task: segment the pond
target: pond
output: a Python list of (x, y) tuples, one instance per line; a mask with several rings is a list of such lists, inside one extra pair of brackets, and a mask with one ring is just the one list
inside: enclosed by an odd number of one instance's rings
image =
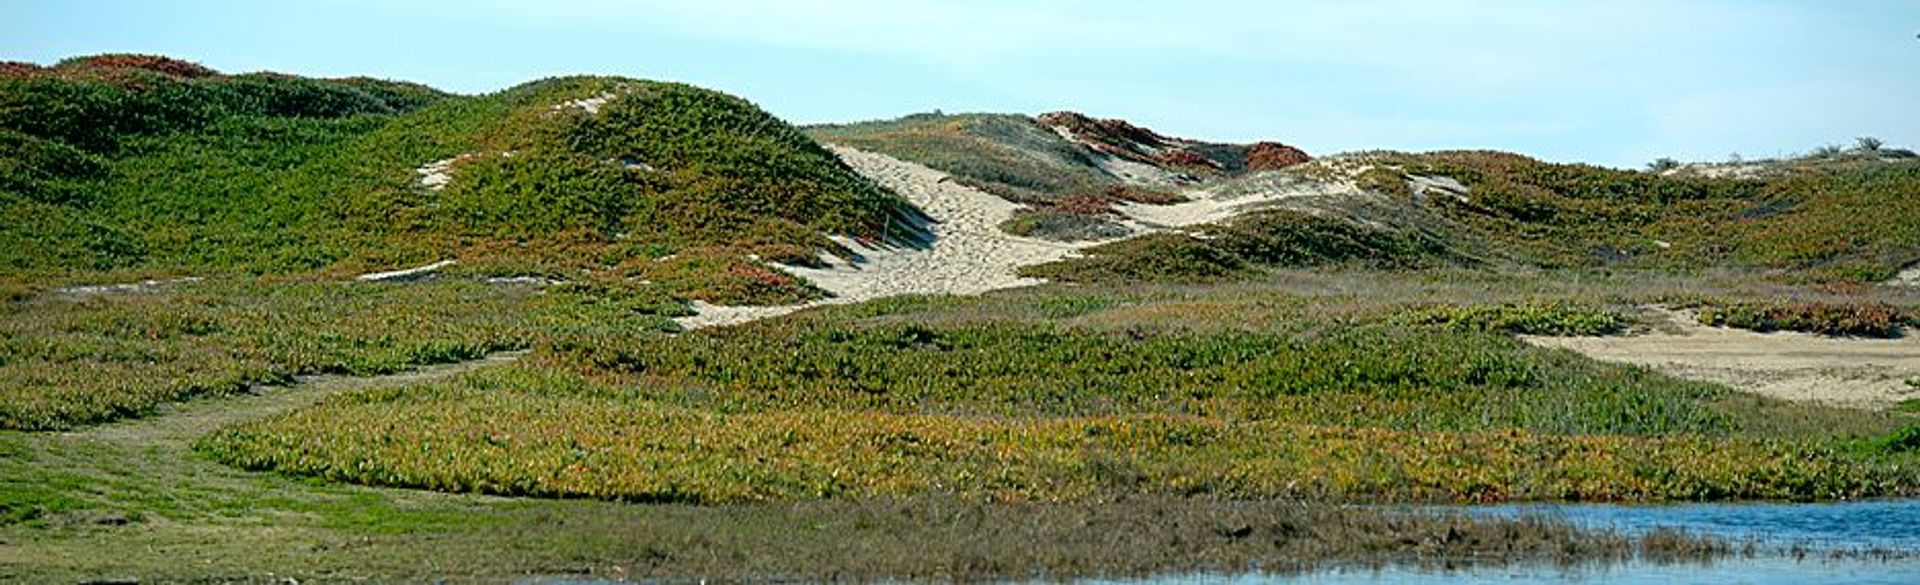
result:
[[(1578, 526), (1639, 535), (1656, 528), (1675, 528), (1698, 534), (1718, 536), (1739, 547), (1750, 541), (1756, 544), (1756, 556), (1736, 555), (1709, 562), (1656, 563), (1642, 560), (1568, 565), (1530, 564), (1493, 567), (1431, 568), (1404, 566), (1340, 567), (1296, 575), (1253, 575), (1231, 576), (1212, 574), (1166, 576), (1131, 583), (1177, 584), (1202, 583), (1336, 585), (1366, 583), (1403, 584), (1452, 583), (1482, 584), (1507, 583), (1611, 584), (1630, 585), (1673, 583), (1779, 585), (1817, 583), (1920, 585), (1920, 500), (1875, 500), (1819, 504), (1749, 503), (1658, 505), (1531, 504), (1463, 507), (1455, 506), (1414, 508), (1416, 512), (1478, 516), (1539, 516), (1563, 520)], [(1874, 550), (1893, 551), (1893, 559), (1858, 553)]]

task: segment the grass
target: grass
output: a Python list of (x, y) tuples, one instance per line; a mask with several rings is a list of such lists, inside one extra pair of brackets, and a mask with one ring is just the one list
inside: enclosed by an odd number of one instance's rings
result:
[[(316, 406), (198, 436), (197, 432), (138, 433), (128, 427), (170, 425), (171, 416), (64, 434), (0, 431), (1, 578), (31, 580), (255, 578), (269, 573), (309, 580), (499, 579), (514, 576), (1001, 579), (1147, 575), (1176, 571), (1306, 570), (1316, 565), (1477, 557), (1495, 562), (1583, 561), (1717, 547), (1585, 532), (1544, 520), (1436, 518), (1337, 505), (1359, 501), (1818, 499), (1912, 492), (1913, 451), (1872, 447), (1897, 443), (1902, 416), (1790, 405), (1514, 343), (1500, 323), (1553, 323), (1569, 332), (1651, 297), (1780, 296), (1782, 284), (1598, 274), (1581, 280), (1458, 270), (1428, 273), (1274, 271), (1261, 282), (1204, 287), (1057, 287), (970, 298), (910, 297), (818, 310), (740, 328), (667, 337), (644, 332), (679, 305), (620, 281), (580, 281), (533, 291), (454, 280), (394, 285), (210, 282), (86, 301), (34, 293), (16, 297), (10, 315), (33, 315), (34, 332), (72, 321), (126, 323), (85, 331), (157, 348), (184, 342), (167, 313), (232, 324), (245, 306), (286, 318), (367, 312), (348, 331), (378, 333), (382, 317), (432, 309), (507, 320), (547, 315), (522, 362), (436, 383), (351, 390)], [(247, 408), (253, 399), (207, 399), (190, 409)], [(1393, 321), (1426, 313), (1464, 315), (1406, 327)]]
[[(910, 299), (813, 312), (785, 320), (678, 337), (556, 337), (526, 365), (431, 386), (346, 396), (318, 408), (227, 430), (201, 444), (207, 454), (237, 465), (355, 482), (464, 492), (704, 504), (940, 495), (991, 501), (1100, 501), (1136, 496), (1392, 501), (1816, 499), (1908, 494), (1920, 483), (1906, 454), (1861, 452), (1849, 446), (1898, 429), (1897, 415), (1842, 411), (1756, 399), (1735, 405), (1726, 389), (1526, 346), (1492, 330), (1581, 333), (1622, 327), (1619, 314), (1571, 306), (1512, 304), (1452, 309), (1327, 297), (1242, 298), (1242, 294), (1080, 296), (1054, 291), (1038, 306), (1011, 300)], [(1194, 323), (1232, 314), (1236, 325), (1275, 322), (1271, 329), (1193, 328), (1149, 317), (1163, 314)], [(1827, 421), (1814, 430), (1795, 422), (1811, 417)], [(1271, 316), (1234, 312), (1248, 303)]]
[(0, 579), (16, 582), (251, 580), (354, 581), (496, 580), (547, 577), (622, 579), (920, 579), (970, 582), (1036, 578), (1133, 577), (1193, 571), (1286, 573), (1327, 565), (1474, 558), (1486, 563), (1581, 562), (1629, 559), (1644, 553), (1634, 537), (1584, 531), (1544, 518), (1498, 519), (1398, 512), (1286, 502), (1233, 502), (1200, 498), (1137, 498), (1119, 502), (1067, 504), (991, 504), (940, 497), (711, 506), (635, 505), (587, 500), (519, 500), (357, 487), (249, 473), (149, 446), (0, 431), (0, 510), (29, 513), (28, 520), (0, 523), (9, 554), (0, 555)]
[(1082, 148), (1039, 125), (1033, 118), (1016, 115), (978, 114), (917, 114), (894, 120), (842, 125), (809, 126), (807, 133), (820, 140), (893, 156), (946, 172), (968, 184), (1018, 203), (1044, 204), (1069, 193), (1099, 190), (1116, 183), (1115, 179), (1100, 171)]
[[(658, 578), (1046, 579), (1404, 559), (1566, 560), (1726, 549), (1666, 532), (1635, 540), (1542, 521), (1415, 517), (1345, 504), (1375, 502), (1804, 500), (1913, 495), (1920, 490), (1911, 405), (1879, 413), (1792, 404), (1528, 345), (1514, 336), (1619, 333), (1638, 305), (1701, 306), (1730, 324), (1854, 332), (1911, 318), (1912, 293), (1868, 284), (1913, 261), (1913, 162), (1838, 164), (1760, 181), (1676, 179), (1485, 153), (1383, 154), (1365, 183), (1385, 195), (1377, 209), (1260, 212), (1199, 230), (1118, 242), (1031, 272), (1073, 283), (975, 298), (911, 297), (820, 309), (731, 329), (669, 334), (690, 299), (732, 304), (808, 301), (826, 293), (766, 263), (811, 264), (842, 235), (869, 242), (899, 238), (914, 212), (795, 129), (744, 100), (684, 85), (601, 77), (554, 78), (482, 96), (456, 96), (405, 83), (226, 74), (172, 59), (112, 55), (0, 70), (0, 425), (0, 580), (253, 579), (272, 572), (305, 580), (497, 579), (528, 575)], [(1091, 228), (1046, 221), (1104, 219), (1117, 201), (1170, 203), (1169, 193), (1118, 189), (1083, 149), (1023, 116), (965, 115), (809, 129), (814, 136), (916, 160), (1036, 209), (1024, 219), (1035, 235)], [(330, 379), (293, 388), (259, 387), (310, 374), (374, 375), (526, 348), (522, 361), (429, 381)], [(450, 258), (462, 261), (435, 280), (403, 284), (342, 283), (342, 276)], [(1449, 174), (1472, 187), (1467, 201), (1413, 199), (1404, 174)], [(64, 292), (57, 286), (183, 276), (210, 278), (113, 293)], [(421, 186), (416, 167), (449, 160), (446, 188)], [(490, 285), (473, 277), (533, 275), (556, 284)], [(1174, 165), (1234, 148), (1195, 144)]]
[(1712, 326), (1731, 327), (1761, 332), (1784, 331), (1798, 331), (1833, 336), (1852, 336), (1892, 338), (1901, 336), (1904, 328), (1917, 319), (1899, 307), (1882, 302), (1846, 303), (1841, 304), (1821, 302), (1794, 303), (1750, 301), (1708, 305), (1701, 309), (1698, 318), (1700, 323)]
[[(1253, 277), (1269, 268), (1354, 263), (1383, 268), (1428, 268), (1440, 265), (1502, 265), (1554, 270), (1746, 270), (1785, 282), (1865, 285), (1884, 281), (1919, 258), (1920, 234), (1907, 219), (1920, 214), (1908, 193), (1920, 188), (1920, 162), (1905, 160), (1852, 163), (1805, 169), (1762, 180), (1674, 177), (1580, 165), (1551, 164), (1512, 154), (1489, 152), (1440, 152), (1423, 154), (1367, 153), (1348, 157), (1374, 167), (1356, 182), (1385, 199), (1385, 204), (1363, 196), (1329, 203), (1324, 212), (1265, 211), (1198, 228), (1204, 238), (1159, 237), (1092, 248), (1086, 257), (1028, 269), (1031, 275), (1081, 282), (1210, 282)], [(1411, 175), (1453, 177), (1469, 187), (1467, 197), (1416, 197), (1405, 181)]]
[(1472, 259), (1449, 248), (1446, 242), (1431, 234), (1409, 230), (1384, 229), (1362, 225), (1351, 220), (1292, 210), (1257, 211), (1206, 228), (1203, 234), (1160, 233), (1088, 248), (1084, 256), (1021, 269), (1023, 275), (1082, 283), (1171, 282), (1214, 282), (1249, 277), (1269, 269), (1328, 266), (1361, 266), (1384, 269), (1409, 269), (1473, 263)]
[(1786, 272), (1798, 280), (1876, 282), (1890, 278), (1901, 266), (1914, 261), (1920, 233), (1908, 219), (1920, 213), (1910, 194), (1920, 182), (1920, 163), (1908, 161), (1862, 163), (1814, 168), (1763, 181), (1674, 177), (1580, 165), (1550, 164), (1513, 154), (1481, 152), (1440, 152), (1420, 155), (1385, 155), (1376, 161), (1414, 173), (1447, 175), (1465, 183), (1472, 193), (1464, 202), (1444, 197), (1433, 202), (1438, 212), (1461, 225), (1465, 234), (1512, 251), (1518, 260), (1547, 267), (1627, 266), (1670, 269), (1721, 266)]
[(0, 428), (45, 430), (66, 428), (149, 414), (158, 405), (195, 397), (239, 393), (261, 384), (287, 383), (297, 375), (333, 373), (367, 375), (390, 373), (415, 366), (475, 359), (491, 352), (527, 348), (543, 335), (605, 327), (672, 328), (660, 315), (680, 308), (666, 299), (621, 299), (605, 293), (588, 297), (576, 286), (543, 293), (537, 288), (450, 281), (403, 285), (331, 283), (262, 284), (215, 281), (176, 285), (156, 293), (50, 294), (8, 303), (0, 330)]
[[(0, 271), (42, 282), (78, 282), (176, 275), (339, 275), (456, 258), (495, 273), (543, 274), (609, 271), (629, 260), (670, 254), (804, 256), (840, 249), (825, 237), (830, 234), (877, 240), (901, 238), (910, 207), (850, 169), (799, 131), (739, 98), (680, 84), (597, 77), (553, 78), (482, 96), (454, 96), (411, 85), (367, 80), (322, 80), (265, 74), (230, 76), (163, 59), (108, 56), (0, 76), (0, 223)], [(419, 186), (416, 167), (451, 159), (452, 183), (439, 191)], [(610, 98), (596, 114), (569, 103), (598, 96)], [(700, 297), (697, 285), (680, 296)], [(767, 301), (792, 295), (778, 290)]]

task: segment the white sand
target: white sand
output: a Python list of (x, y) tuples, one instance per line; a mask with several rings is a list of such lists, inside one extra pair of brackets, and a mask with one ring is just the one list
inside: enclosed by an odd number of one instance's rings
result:
[(834, 293), (834, 297), (801, 305), (770, 307), (724, 307), (695, 302), (699, 315), (676, 320), (685, 329), (739, 324), (822, 305), (855, 303), (898, 295), (967, 295), (1036, 284), (1044, 281), (1017, 276), (1018, 268), (1064, 259), (1090, 243), (1067, 244), (1014, 236), (999, 229), (999, 224), (1011, 218), (1019, 205), (946, 179), (945, 173), (883, 155), (837, 146), (829, 147), (858, 172), (895, 191), (932, 218), (933, 244), (927, 248), (870, 248), (848, 240), (840, 241), (862, 256), (855, 262), (829, 257), (831, 268), (779, 267)]
[(160, 280), (156, 279), (150, 279), (132, 283), (93, 285), (82, 285), (62, 287), (55, 290), (60, 293), (78, 295), (85, 295), (140, 292), (146, 292), (162, 289), (172, 285), (199, 282), (204, 279), (200, 277), (186, 277), (182, 278)]
[(506, 151), (493, 153), (469, 153), (446, 159), (430, 162), (415, 169), (415, 173), (419, 175), (418, 184), (428, 190), (437, 191), (445, 189), (452, 181), (452, 169), (454, 165), (462, 161), (487, 156), (497, 156), (507, 158), (517, 157), (518, 151)]
[(604, 106), (620, 96), (615, 93), (610, 92), (580, 99), (567, 101), (555, 106), (554, 110), (575, 109), (582, 110), (589, 114), (598, 114)]
[(454, 260), (444, 260), (423, 266), (391, 271), (369, 273), (358, 276), (357, 280), (364, 282), (404, 282), (416, 280), (429, 276), (444, 268), (454, 265), (458, 262)]
[(1920, 336), (1890, 339), (1839, 338), (1792, 332), (1760, 333), (1737, 329), (1709, 327), (1699, 324), (1692, 313), (1661, 311), (1667, 322), (1654, 333), (1613, 337), (1525, 337), (1528, 342), (1541, 346), (1570, 349), (1597, 359), (1644, 365), (1678, 376), (1727, 384), (1735, 389), (1784, 399), (1859, 408), (1884, 408), (1907, 398), (1919, 396), (1905, 381), (1920, 378)]
[(1407, 184), (1415, 195), (1423, 197), (1437, 195), (1450, 197), (1462, 202), (1469, 201), (1470, 188), (1451, 177), (1435, 175), (1408, 175)]
[(1896, 275), (1891, 283), (1897, 285), (1920, 287), (1920, 264), (1905, 270)]
[(443, 190), (452, 181), (451, 168), (453, 164), (472, 155), (461, 155), (463, 156), (430, 162), (415, 169), (416, 174), (420, 175), (419, 185), (433, 191)]

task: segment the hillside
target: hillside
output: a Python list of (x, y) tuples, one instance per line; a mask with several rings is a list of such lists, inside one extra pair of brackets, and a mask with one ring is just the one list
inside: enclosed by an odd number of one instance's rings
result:
[(1117, 119), (1096, 119), (1074, 112), (1054, 112), (1033, 117), (1011, 114), (916, 114), (893, 120), (809, 127), (808, 132), (820, 140), (893, 156), (951, 174), (959, 182), (1028, 207), (1005, 227), (1014, 234), (1066, 241), (1110, 239), (1135, 233), (1115, 210), (1117, 204), (1171, 204), (1182, 200), (1179, 190), (1261, 171), (1283, 168), (1311, 160), (1305, 152), (1272, 141), (1243, 146), (1170, 137)]
[(895, 120), (808, 128), (818, 138), (929, 165), (1029, 209), (1002, 227), (1018, 235), (1099, 243), (1080, 258), (1029, 269), (1027, 275), (1079, 281), (1215, 281), (1259, 274), (1263, 268), (1350, 265), (1384, 268), (1417, 268), (1452, 265), (1526, 269), (1741, 270), (1792, 281), (1881, 282), (1920, 262), (1920, 198), (1920, 162), (1908, 151), (1874, 145), (1872, 150), (1828, 147), (1802, 157), (1737, 163), (1665, 163), (1647, 172), (1574, 164), (1554, 164), (1503, 152), (1351, 153), (1316, 159), (1280, 143), (1232, 145), (1169, 137), (1133, 124), (1064, 112), (1036, 116), (920, 114)]
[(464, 271), (498, 275), (572, 275), (584, 270), (663, 282), (694, 298), (766, 301), (818, 294), (748, 258), (755, 256), (805, 263), (836, 247), (829, 234), (872, 241), (908, 238), (916, 213), (792, 127), (741, 99), (686, 85), (606, 77), (552, 78), (477, 97), (451, 95), (418, 85), (360, 79), (326, 80), (267, 73), (229, 75), (162, 57), (112, 55), (71, 59), (49, 67), (13, 63), (0, 73), (0, 218), (0, 265), (8, 275), (54, 281), (157, 276), (350, 274), (458, 258)]

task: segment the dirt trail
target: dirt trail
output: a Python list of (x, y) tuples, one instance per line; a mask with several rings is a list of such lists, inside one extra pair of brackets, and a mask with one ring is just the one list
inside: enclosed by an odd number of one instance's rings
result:
[(1682, 377), (1724, 383), (1736, 389), (1789, 400), (1877, 410), (1920, 395), (1907, 381), (1920, 379), (1920, 335), (1894, 339), (1837, 338), (1796, 332), (1764, 333), (1700, 325), (1690, 312), (1658, 311), (1664, 322), (1651, 333), (1618, 337), (1524, 338), (1535, 345), (1570, 349), (1597, 359), (1643, 365)]
[(306, 376), (293, 385), (260, 387), (254, 394), (202, 398), (182, 403), (167, 404), (151, 415), (101, 425), (67, 433), (68, 437), (178, 449), (189, 448), (193, 441), (226, 425), (261, 419), (316, 404), (328, 397), (355, 390), (395, 387), (444, 379), (483, 368), (511, 363), (523, 356), (526, 352), (506, 352), (494, 354), (478, 360), (431, 366), (385, 376), (361, 377), (338, 375)]

